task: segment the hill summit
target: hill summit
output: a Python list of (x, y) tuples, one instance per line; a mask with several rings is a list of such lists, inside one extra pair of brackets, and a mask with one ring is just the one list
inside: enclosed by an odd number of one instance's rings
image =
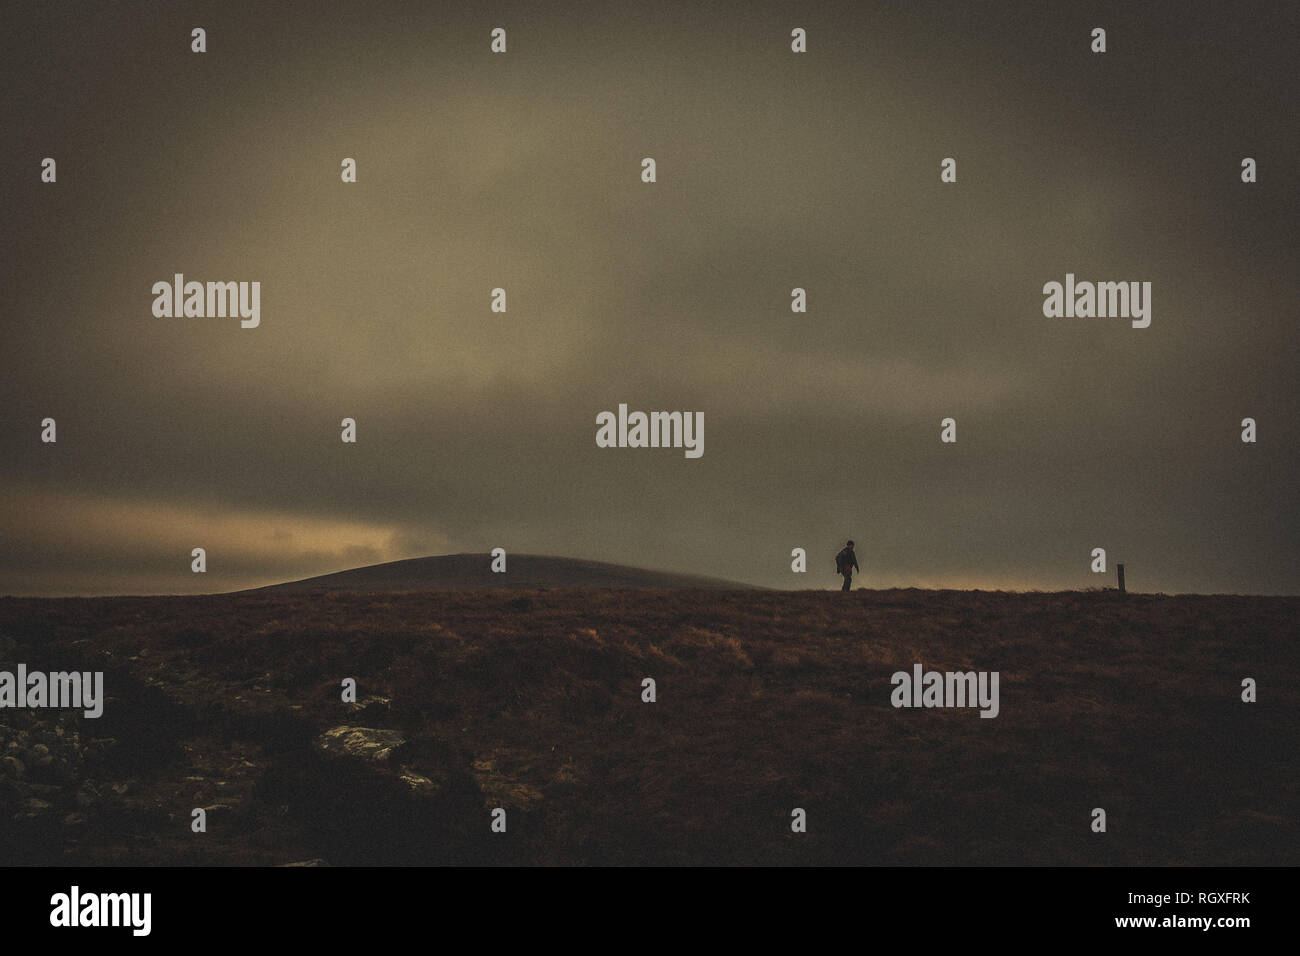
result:
[(711, 577), (656, 571), (621, 565), (562, 557), (510, 553), (507, 560), (507, 572), (492, 573), (490, 556), (484, 552), (408, 559), (362, 567), (254, 589), (249, 591), (411, 591), (478, 588), (509, 589), (574, 588), (756, 589), (751, 585)]

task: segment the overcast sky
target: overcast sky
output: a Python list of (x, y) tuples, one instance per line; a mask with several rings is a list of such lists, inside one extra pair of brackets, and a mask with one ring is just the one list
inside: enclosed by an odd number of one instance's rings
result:
[[(831, 558), (848, 536), (857, 540), (863, 585), (1047, 589), (1110, 586), (1122, 560), (1131, 590), (1300, 594), (1296, 51), (1300, 11), (1293, 3), (605, 4), (488, 4), (479, 9), (361, 1), (320, 5), (25, 2), (5, 12), (0, 246), (4, 303), (0, 430), (0, 594), (219, 592), (404, 557), (505, 548), (708, 574), (776, 587), (838, 587)], [(235, 318), (155, 318), (151, 286), (179, 272), (194, 280), (261, 282), (260, 327), (244, 330)], [(629, 408), (704, 412), (704, 454), (595, 446), (597, 413)], [(1152, 282), (1152, 322), (1043, 317), (1043, 285), (1069, 273), (1080, 280)], [(809, 550), (809, 573), (790, 573), (794, 547)], [(207, 549), (208, 573), (190, 573), (191, 548)], [(1094, 547), (1107, 549), (1109, 573), (1089, 572)], [(495, 26), (507, 29), (508, 53), (488, 52)], [(1242, 157), (1258, 160), (1258, 183), (1241, 183)], [(208, 53), (189, 52), (194, 26), (206, 28)], [(357, 444), (339, 441), (343, 417), (357, 420)], [(792, 28), (807, 30), (808, 53), (790, 52)], [(39, 181), (43, 157), (57, 159), (57, 183)], [(357, 159), (358, 182), (340, 182), (342, 158)], [(792, 288), (807, 289), (807, 314), (790, 311)], [(44, 417), (57, 419), (57, 444), (39, 441)], [(957, 183), (939, 182), (944, 157), (957, 159)], [(507, 290), (507, 313), (489, 311), (492, 288)], [(1241, 442), (1242, 418), (1258, 421), (1258, 443)], [(1107, 29), (1107, 53), (1090, 52), (1094, 26)], [(657, 183), (641, 182), (641, 158), (656, 159)], [(939, 441), (944, 417), (957, 420), (957, 443)]]

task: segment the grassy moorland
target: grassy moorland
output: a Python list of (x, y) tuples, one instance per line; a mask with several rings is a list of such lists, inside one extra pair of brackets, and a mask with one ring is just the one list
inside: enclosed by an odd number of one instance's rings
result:
[[(0, 670), (103, 670), (108, 700), (98, 721), (74, 711), (0, 709), (0, 864), (279, 864), (317, 860), (333, 865), (448, 863), (611, 864), (1294, 864), (1299, 848), (1300, 598), (889, 590), (834, 591), (558, 590), (334, 593), (83, 599), (0, 599)], [(1000, 671), (1000, 715), (982, 720), (976, 709), (894, 709), (889, 675), (919, 662), (928, 669)], [(1240, 701), (1242, 677), (1258, 681), (1259, 703)], [(489, 832), (493, 807), (507, 809), (507, 833)], [(1107, 810), (1108, 833), (1090, 832), (1092, 808)], [(207, 809), (207, 833), (191, 833), (191, 809)], [(794, 807), (807, 810), (808, 832), (790, 832)], [(341, 702), (341, 681), (357, 680), (358, 703)], [(657, 681), (657, 703), (641, 702), (642, 678)]]

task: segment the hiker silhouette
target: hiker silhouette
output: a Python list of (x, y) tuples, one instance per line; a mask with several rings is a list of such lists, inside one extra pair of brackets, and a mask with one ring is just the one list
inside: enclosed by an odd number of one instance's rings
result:
[(836, 556), (836, 572), (844, 577), (844, 583), (841, 590), (845, 592), (850, 590), (852, 574), (854, 570), (860, 571), (854, 550), (854, 542), (850, 539), (846, 545)]

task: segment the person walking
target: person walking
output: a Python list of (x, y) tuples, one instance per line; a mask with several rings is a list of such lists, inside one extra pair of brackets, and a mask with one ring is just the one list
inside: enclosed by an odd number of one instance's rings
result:
[(846, 545), (836, 556), (837, 573), (843, 576), (844, 580), (842, 591), (849, 592), (853, 570), (860, 571), (854, 550), (854, 542), (850, 539)]

